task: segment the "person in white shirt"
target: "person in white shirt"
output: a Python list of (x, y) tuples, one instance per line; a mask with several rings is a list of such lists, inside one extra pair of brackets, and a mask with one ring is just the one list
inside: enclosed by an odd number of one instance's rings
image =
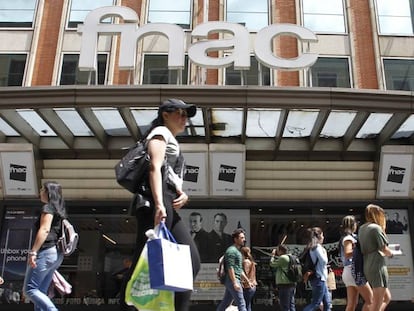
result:
[(361, 295), (364, 301), (362, 311), (369, 311), (373, 301), (373, 293), (371, 288), (364, 276), (357, 276), (357, 281), (352, 274), (352, 262), (353, 250), (357, 242), (356, 232), (357, 228), (357, 223), (354, 216), (348, 215), (343, 218), (342, 225), (343, 235), (340, 240), (340, 254), (343, 265), (342, 279), (346, 287), (347, 293), (347, 303), (345, 311), (353, 311), (357, 308), (359, 294)]

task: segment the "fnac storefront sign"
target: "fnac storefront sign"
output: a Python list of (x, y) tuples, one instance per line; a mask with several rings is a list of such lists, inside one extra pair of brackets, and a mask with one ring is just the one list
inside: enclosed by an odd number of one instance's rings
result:
[[(85, 71), (96, 71), (96, 62), (98, 35), (120, 35), (119, 68), (123, 70), (131, 70), (135, 68), (137, 48), (137, 41), (149, 35), (161, 35), (167, 37), (169, 42), (168, 59), (168, 69), (184, 69), (185, 55), (185, 34), (182, 28), (175, 24), (161, 23), (151, 23), (138, 27), (139, 19), (135, 11), (127, 7), (117, 6), (100, 7), (90, 12), (86, 17), (83, 25), (79, 25), (77, 31), (82, 34), (79, 64), (79, 69)], [(247, 29), (239, 24), (215, 21), (201, 24), (195, 27), (191, 34), (193, 41), (187, 51), (189, 59), (195, 64), (204, 68), (218, 68), (227, 67), (233, 64), (236, 70), (246, 70), (250, 68), (250, 62), (249, 33)], [(272, 50), (272, 42), (274, 37), (281, 35), (293, 36), (304, 42), (317, 42), (317, 36), (308, 29), (294, 24), (272, 24), (260, 30), (256, 35), (253, 50), (258, 61), (266, 67), (282, 70), (298, 70), (311, 66), (316, 62), (318, 54), (304, 53), (293, 59), (286, 59), (275, 56)], [(102, 24), (100, 21), (109, 17), (121, 17), (125, 23), (119, 24)], [(231, 38), (209, 40), (208, 36), (215, 33), (222, 33), (231, 34)], [(221, 57), (211, 57), (207, 54), (212, 51), (232, 51), (228, 55)]]

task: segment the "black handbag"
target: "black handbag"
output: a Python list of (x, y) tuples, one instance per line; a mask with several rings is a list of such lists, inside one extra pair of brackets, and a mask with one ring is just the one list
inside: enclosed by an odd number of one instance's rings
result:
[(137, 193), (141, 188), (142, 190), (143, 185), (149, 183), (147, 182), (150, 163), (149, 154), (148, 156), (146, 142), (144, 141), (138, 141), (136, 144), (129, 148), (129, 151), (121, 159), (115, 166), (115, 173), (117, 182), (124, 188), (133, 193)]

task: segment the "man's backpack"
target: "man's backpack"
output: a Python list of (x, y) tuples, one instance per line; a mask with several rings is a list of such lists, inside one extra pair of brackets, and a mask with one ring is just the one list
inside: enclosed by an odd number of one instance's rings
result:
[(316, 275), (316, 265), (318, 261), (318, 258), (315, 263), (314, 263), (310, 254), (310, 248), (306, 247), (300, 256), (299, 259), (302, 266), (302, 271), (303, 277), (306, 273), (310, 273), (309, 274), (308, 280), (312, 279), (317, 276)]
[(294, 255), (288, 254), (289, 258), (289, 263), (288, 270), (286, 274), (289, 280), (293, 283), (295, 283), (302, 282), (303, 278), (302, 270), (302, 266), (300, 261), (298, 257)]
[(225, 282), (226, 272), (225, 268), (224, 255), (219, 258), (219, 264), (217, 269), (217, 277), (221, 284), (224, 284)]
[(352, 262), (351, 267), (351, 273), (354, 279), (357, 286), (363, 285), (367, 282), (364, 274), (363, 263), (363, 256), (360, 245), (358, 238), (353, 250)]
[(145, 182), (148, 174), (150, 163), (149, 154), (148, 156), (146, 142), (144, 141), (139, 141), (131, 147), (130, 147), (128, 151), (115, 166), (115, 173), (117, 182), (124, 188), (133, 193), (137, 193), (142, 186)]
[(79, 236), (72, 225), (68, 220), (69, 219), (62, 219), (61, 224), (61, 231), (60, 236), (57, 243), (58, 247), (63, 253), (66, 257), (70, 255), (76, 250), (79, 238)]

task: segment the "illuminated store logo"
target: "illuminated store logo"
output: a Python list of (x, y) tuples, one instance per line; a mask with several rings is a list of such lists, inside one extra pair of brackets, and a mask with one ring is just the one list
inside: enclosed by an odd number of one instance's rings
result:
[[(318, 54), (304, 53), (295, 58), (284, 59), (275, 55), (272, 50), (274, 38), (280, 35), (294, 36), (303, 43), (318, 41), (316, 35), (308, 29), (294, 24), (272, 24), (262, 29), (255, 35), (254, 46), (250, 48), (250, 35), (246, 27), (239, 24), (217, 21), (200, 24), (193, 29), (191, 36), (193, 42), (189, 44), (185, 42), (186, 35), (183, 29), (177, 25), (165, 23), (151, 23), (138, 27), (139, 18), (135, 11), (130, 8), (121, 6), (109, 6), (95, 9), (87, 15), (83, 25), (78, 25), (77, 31), (82, 34), (79, 64), (79, 69), (83, 71), (97, 71), (97, 66), (96, 62), (98, 35), (120, 35), (119, 62), (119, 70), (133, 70), (135, 66), (137, 50), (137, 42), (145, 36), (154, 35), (161, 35), (167, 37), (169, 42), (168, 53), (168, 69), (184, 69), (185, 59), (185, 47), (189, 46), (187, 50), (189, 59), (196, 65), (206, 68), (223, 68), (233, 65), (235, 70), (248, 70), (250, 66), (250, 50), (254, 51), (255, 56), (261, 64), (267, 67), (282, 70), (298, 70), (312, 66), (318, 58)], [(109, 17), (118, 17), (123, 19), (123, 24), (102, 24), (100, 21)], [(211, 57), (207, 54), (213, 51), (231, 51), (231, 53), (222, 57)], [(211, 40), (207, 37), (212, 34), (223, 34), (223, 38)]]
[(237, 167), (221, 164), (219, 169), (219, 173), (218, 180), (230, 182), (234, 183), (237, 170)]
[(198, 179), (199, 171), (199, 167), (187, 165), (185, 167), (184, 177), (183, 180), (185, 181), (192, 182), (196, 183)]
[(22, 181), (24, 182), (26, 181), (27, 167), (25, 166), (14, 164), (10, 164), (9, 171), (9, 176), (10, 180)]
[(387, 181), (390, 182), (392, 182), (402, 184), (406, 169), (404, 168), (394, 166), (390, 166), (390, 169), (389, 169)]

